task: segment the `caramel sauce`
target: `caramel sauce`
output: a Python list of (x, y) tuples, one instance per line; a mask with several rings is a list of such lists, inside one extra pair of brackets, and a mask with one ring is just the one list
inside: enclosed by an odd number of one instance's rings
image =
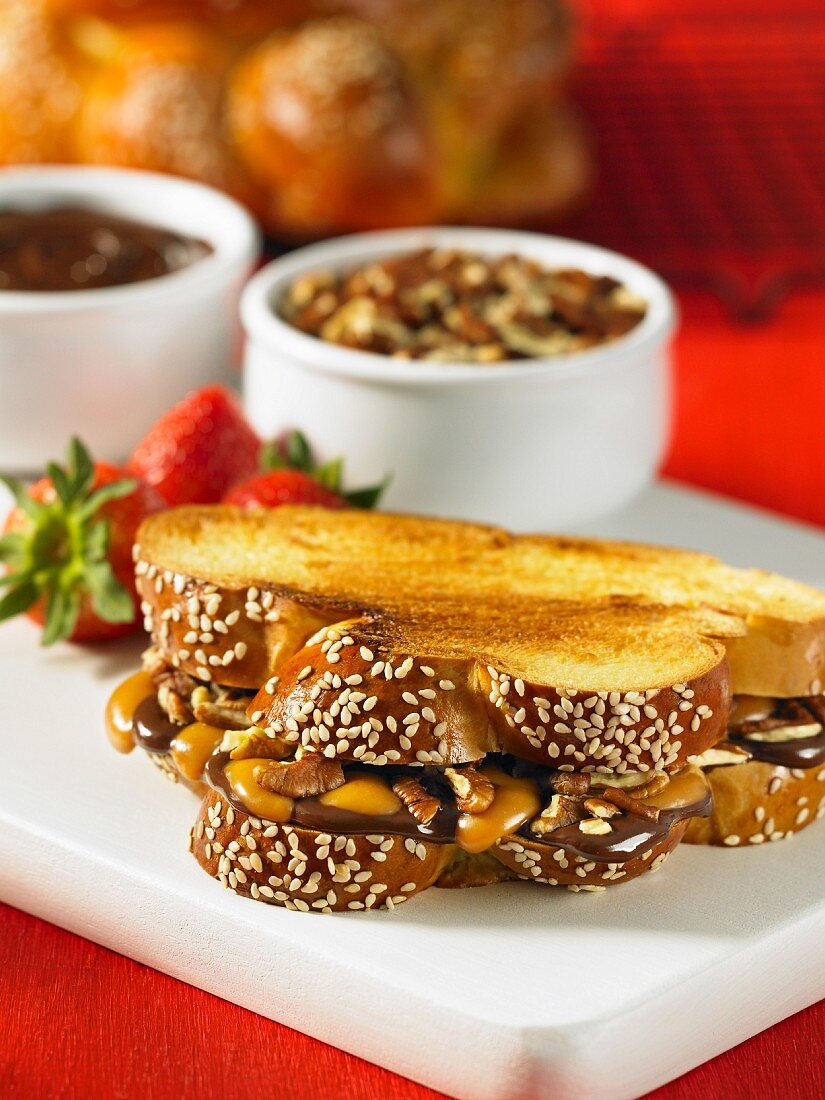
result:
[(538, 785), (534, 780), (527, 778), (514, 778), (496, 767), (485, 767), (480, 770), (495, 785), (495, 797), (488, 809), (478, 814), (461, 813), (457, 821), (455, 838), (458, 846), (471, 853), (483, 852), (498, 840), (517, 831), (529, 820), (538, 814), (541, 806)]
[(140, 704), (155, 693), (155, 686), (150, 676), (142, 670), (122, 681), (111, 695), (106, 705), (105, 714), (106, 731), (109, 741), (118, 752), (126, 754), (134, 749), (133, 733), (133, 721), (135, 712)]
[(170, 748), (173, 759), (182, 776), (195, 784), (201, 780), (207, 760), (222, 739), (224, 730), (199, 722), (194, 722), (180, 730), (171, 743)]
[(319, 796), (318, 800), (321, 804), (361, 815), (376, 816), (393, 814), (402, 808), (401, 800), (396, 796), (384, 780), (373, 776), (361, 775), (347, 781), (340, 787)]
[(655, 794), (639, 798), (646, 804), (664, 810), (675, 810), (701, 803), (707, 794), (708, 784), (701, 769), (688, 767), (682, 771), (670, 777), (668, 784), (661, 790)]
[(266, 820), (276, 822), (288, 822), (292, 816), (294, 801), (286, 796), (275, 794), (264, 789), (256, 779), (254, 773), (256, 768), (271, 763), (267, 759), (251, 759), (232, 761), (225, 766), (224, 773), (232, 792), (240, 801), (249, 813)]

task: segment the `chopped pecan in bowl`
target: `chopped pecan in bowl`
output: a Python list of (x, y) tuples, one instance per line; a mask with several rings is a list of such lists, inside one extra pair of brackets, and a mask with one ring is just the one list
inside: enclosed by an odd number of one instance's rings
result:
[(328, 270), (304, 274), (290, 285), (278, 306), (281, 316), (299, 330), (331, 343), (398, 358), (457, 362), (490, 363), (564, 355), (611, 342), (633, 330), (646, 316), (647, 302), (614, 278), (590, 274), (578, 269), (553, 270), (517, 254), (494, 257), (457, 249), (432, 248), (362, 265), (336, 274)]

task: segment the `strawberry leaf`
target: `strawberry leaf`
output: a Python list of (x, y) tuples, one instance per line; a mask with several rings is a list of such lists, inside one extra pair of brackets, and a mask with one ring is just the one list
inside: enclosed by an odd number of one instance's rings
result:
[(74, 499), (80, 499), (88, 493), (93, 483), (94, 477), (94, 463), (88, 450), (78, 437), (72, 437), (69, 444), (68, 453), (67, 472), (73, 487)]
[(53, 484), (59, 500), (66, 508), (70, 507), (72, 502), (74, 490), (70, 479), (61, 467), (52, 461), (46, 464), (46, 472)]
[(313, 475), (315, 479), (322, 485), (334, 492), (340, 493), (343, 474), (343, 458), (338, 458), (329, 461), (316, 469)]
[(21, 532), (9, 532), (0, 539), (0, 562), (19, 569), (23, 566), (27, 558), (27, 539)]
[(277, 442), (272, 441), (262, 445), (260, 461), (262, 471), (267, 472), (272, 470), (281, 469), (286, 467), (286, 463), (280, 452)]
[(88, 532), (84, 552), (84, 556), (87, 562), (95, 562), (105, 559), (109, 542), (109, 527), (106, 522), (100, 521), (91, 526)]
[(35, 603), (39, 595), (38, 586), (29, 579), (24, 579), (8, 592), (0, 602), (0, 622), (8, 619), (26, 611)]
[(25, 486), (22, 481), (0, 475), (0, 484), (4, 485), (12, 495), (18, 508), (31, 519), (36, 520), (43, 510), (44, 506), (30, 497)]
[(118, 479), (93, 489), (97, 470), (86, 447), (76, 438), (70, 441), (66, 464), (48, 463), (46, 471), (56, 493), (53, 498), (47, 495), (44, 503), (33, 500), (21, 482), (5, 479), (23, 515), (18, 527), (0, 539), (0, 561), (9, 566), (9, 579), (3, 578), (3, 586), (12, 585), (0, 604), (0, 617), (5, 618), (27, 611), (40, 598), (44, 603), (45, 625), (41, 641), (44, 646), (71, 637), (87, 596), (98, 618), (117, 624), (134, 620), (135, 610), (132, 596), (117, 579), (108, 560), (110, 522), (100, 514), (105, 505), (134, 492), (138, 483), (131, 479)]
[(113, 500), (121, 498), (130, 494), (137, 488), (137, 482), (133, 479), (121, 479), (101, 487), (91, 494), (77, 510), (78, 516), (83, 519), (92, 518), (100, 509), (103, 505)]
[(348, 492), (343, 494), (344, 498), (352, 507), (364, 509), (371, 509), (375, 507), (391, 481), (391, 476), (387, 475), (382, 482), (374, 486)]
[(91, 596), (93, 609), (99, 617), (113, 623), (122, 623), (131, 621), (134, 617), (135, 612), (132, 598), (116, 578), (108, 560), (87, 564), (84, 574), (84, 579)]
[(53, 644), (58, 641), (69, 639), (76, 624), (80, 609), (80, 593), (77, 587), (68, 590), (57, 585), (49, 590), (46, 597), (45, 623), (43, 633), (41, 637), (41, 645), (46, 646)]
[(311, 449), (305, 436), (301, 432), (296, 430), (289, 434), (286, 440), (284, 448), (288, 465), (292, 468), (308, 473), (313, 473), (313, 458)]

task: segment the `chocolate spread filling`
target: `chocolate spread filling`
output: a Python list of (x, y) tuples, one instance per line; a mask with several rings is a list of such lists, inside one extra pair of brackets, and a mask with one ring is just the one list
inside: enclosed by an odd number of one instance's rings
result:
[[(520, 835), (535, 844), (556, 847), (596, 862), (624, 862), (641, 854), (665, 839), (674, 825), (691, 817), (709, 815), (712, 804), (712, 797), (709, 790), (700, 802), (669, 810), (661, 810), (656, 821), (626, 811), (610, 820), (611, 833), (601, 835), (583, 834), (576, 825), (564, 827), (539, 837), (531, 833), (527, 824), (520, 831)], [(323, 803), (318, 797), (296, 800), (290, 823), (334, 834), (391, 834), (419, 839), (432, 843), (454, 843), (458, 813), (454, 804), (444, 804), (429, 825), (421, 825), (405, 807), (386, 815), (361, 814)], [(242, 813), (250, 812), (233, 792), (224, 771), (230, 757), (228, 753), (215, 753), (207, 762), (204, 777), (209, 785)], [(380, 768), (382, 775), (391, 783), (402, 775), (422, 776), (422, 768), (387, 765)], [(343, 764), (347, 779), (371, 773), (363, 766)], [(512, 773), (516, 762), (512, 758), (491, 756), (497, 765)]]
[(661, 809), (656, 821), (628, 812), (610, 818), (611, 832), (606, 834), (592, 835), (582, 833), (577, 824), (562, 827), (540, 838), (533, 835), (526, 826), (520, 831), (521, 835), (536, 844), (546, 843), (595, 862), (624, 862), (641, 855), (665, 839), (674, 826), (693, 817), (708, 817), (712, 809), (712, 796), (709, 789), (704, 798), (695, 803), (672, 809)]
[(135, 745), (152, 754), (170, 753), (172, 740), (180, 733), (182, 727), (172, 722), (161, 707), (156, 695), (151, 695), (142, 701), (135, 710), (133, 718), (132, 736)]
[[(428, 825), (423, 825), (403, 806), (392, 814), (376, 815), (361, 814), (324, 803), (318, 797), (295, 800), (292, 823), (321, 831), (349, 834), (391, 833), (397, 835), (422, 839), (436, 843), (453, 843), (458, 814), (454, 805), (444, 804)], [(232, 790), (224, 770), (231, 757), (229, 753), (219, 752), (212, 755), (207, 762), (204, 777), (210, 786), (225, 797), (235, 808), (246, 814), (250, 812)], [(421, 777), (423, 769), (396, 765), (387, 765), (380, 768), (381, 775), (390, 785), (401, 776)], [(379, 769), (370, 772), (366, 766), (342, 764), (346, 779), (375, 774)]]
[[(787, 768), (804, 770), (814, 768), (825, 764), (825, 697), (814, 696), (788, 700), (778, 700), (772, 714), (767, 717), (743, 722), (730, 726), (727, 733), (727, 740), (738, 747), (746, 749), (753, 760)], [(817, 722), (821, 727), (820, 734), (781, 741), (754, 740), (752, 734), (767, 734), (776, 729), (810, 725)]]

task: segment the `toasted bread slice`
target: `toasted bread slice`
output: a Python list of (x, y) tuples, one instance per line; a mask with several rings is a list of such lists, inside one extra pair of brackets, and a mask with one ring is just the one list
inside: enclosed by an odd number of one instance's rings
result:
[(489, 752), (504, 752), (564, 771), (673, 771), (720, 739), (729, 707), (729, 686), (723, 646), (700, 633), (707, 624), (695, 613), (632, 605), (578, 605), (516, 600), (504, 611), (479, 603), (424, 605), (415, 616), (378, 612), (323, 628), (267, 682), (249, 708), (250, 719), (287, 740), (331, 757), (375, 765), (406, 764), (452, 765), (480, 759)]
[[(820, 693), (825, 679), (825, 593), (765, 571), (730, 568), (707, 554), (619, 542), (544, 536), (513, 536), (498, 528), (419, 517), (289, 506), (249, 513), (223, 506), (192, 506), (152, 516), (141, 527), (136, 554), (138, 581), (147, 626), (173, 661), (196, 676), (242, 687), (257, 687), (318, 628), (374, 609), (402, 624), (427, 620), (427, 630), (442, 616), (453, 636), (461, 633), (463, 616), (476, 643), (487, 628), (508, 636), (506, 653), (497, 639), (497, 655), (515, 675), (534, 675), (537, 661), (552, 662), (536, 680), (576, 689), (641, 690), (689, 680), (697, 666), (694, 653), (678, 680), (673, 673), (681, 644), (640, 635), (636, 647), (626, 641), (634, 626), (612, 640), (605, 607), (618, 601), (639, 624), (643, 604), (655, 620), (667, 607), (696, 637), (724, 640), (736, 692), (787, 697)], [(604, 638), (595, 646), (599, 626), (593, 625), (573, 644), (583, 604), (600, 610)], [(545, 625), (544, 650), (534, 644), (537, 619)], [(566, 621), (560, 605), (570, 605)]]

